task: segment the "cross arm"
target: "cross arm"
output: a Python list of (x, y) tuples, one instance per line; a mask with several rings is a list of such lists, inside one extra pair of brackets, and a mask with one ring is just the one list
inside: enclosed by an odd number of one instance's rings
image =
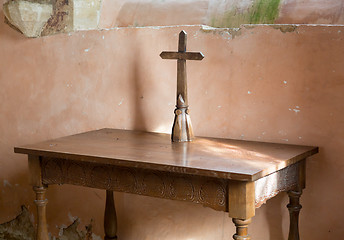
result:
[(160, 56), (163, 59), (170, 59), (187, 60), (202, 60), (204, 57), (203, 53), (199, 52), (173, 52), (165, 51), (161, 53)]

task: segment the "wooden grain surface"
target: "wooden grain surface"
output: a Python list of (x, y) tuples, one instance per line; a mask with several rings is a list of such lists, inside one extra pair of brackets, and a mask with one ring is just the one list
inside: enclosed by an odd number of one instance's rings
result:
[(204, 57), (203, 53), (199, 52), (179, 52), (165, 51), (161, 53), (160, 56), (163, 59), (169, 59), (173, 60), (177, 59), (182, 60), (202, 60)]
[(15, 147), (14, 152), (39, 156), (51, 157), (121, 166), (143, 168), (162, 171), (175, 172), (244, 181), (254, 181), (319, 152), (317, 147), (255, 142), (225, 139), (197, 137), (192, 142), (178, 143), (172, 143), (168, 134), (112, 129), (101, 129), (38, 143), (21, 147)]

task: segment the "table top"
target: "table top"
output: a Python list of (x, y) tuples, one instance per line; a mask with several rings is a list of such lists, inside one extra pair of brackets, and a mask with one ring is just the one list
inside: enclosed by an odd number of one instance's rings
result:
[(193, 142), (179, 143), (172, 143), (169, 134), (113, 129), (101, 129), (42, 142), (21, 147), (15, 147), (14, 152), (31, 155), (60, 158), (79, 161), (148, 169), (206, 176), (245, 181), (254, 181), (317, 153), (317, 147), (247, 141), (216, 138), (196, 137)]

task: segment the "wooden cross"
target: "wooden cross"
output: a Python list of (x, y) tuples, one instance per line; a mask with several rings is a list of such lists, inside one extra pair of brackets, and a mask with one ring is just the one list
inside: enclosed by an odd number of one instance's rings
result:
[(187, 34), (185, 31), (181, 31), (179, 35), (179, 39), (178, 52), (171, 52), (165, 51), (160, 54), (161, 59), (172, 59), (177, 60), (177, 94), (174, 124), (172, 130), (172, 141), (179, 142), (192, 141), (193, 135), (190, 116), (189, 115), (188, 105), (187, 88), (186, 60), (202, 60), (205, 56), (200, 52), (186, 52)]

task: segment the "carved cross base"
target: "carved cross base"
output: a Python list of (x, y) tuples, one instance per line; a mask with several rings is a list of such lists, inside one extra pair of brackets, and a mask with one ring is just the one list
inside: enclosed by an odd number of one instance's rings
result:
[(248, 233), (248, 226), (251, 222), (251, 219), (244, 219), (246, 220), (241, 219), (233, 218), (233, 223), (235, 224), (236, 228), (236, 232), (233, 236), (233, 239), (236, 240), (250, 240), (251, 238)]
[(183, 142), (192, 141), (194, 137), (192, 128), (191, 121), (189, 114), (189, 110), (188, 107), (179, 107), (177, 104), (177, 108), (175, 110), (175, 116), (172, 130), (171, 139), (174, 142)]

